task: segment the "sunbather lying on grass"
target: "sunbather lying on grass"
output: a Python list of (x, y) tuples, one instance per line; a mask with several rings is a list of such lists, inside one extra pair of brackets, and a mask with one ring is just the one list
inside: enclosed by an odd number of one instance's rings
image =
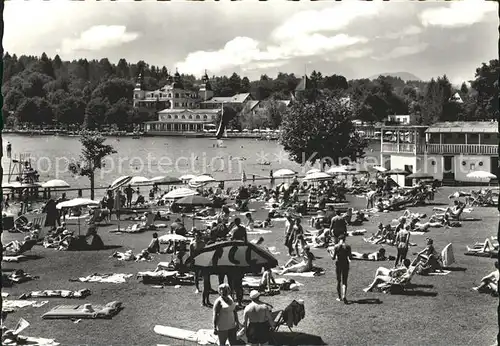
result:
[(490, 293), (494, 295), (498, 296), (498, 285), (500, 276), (499, 271), (498, 260), (497, 262), (496, 260), (495, 265), (496, 270), (492, 272), (488, 275), (482, 278), (481, 281), (480, 285), (476, 287), (473, 287), (472, 289), (481, 293)]
[(117, 252), (113, 253), (110, 257), (116, 258), (121, 261), (137, 261), (135, 262), (142, 261), (146, 261), (151, 259), (150, 253), (145, 249), (138, 254), (136, 255), (133, 254), (132, 250), (128, 250), (125, 252)]
[(484, 243), (475, 243), (472, 248), (467, 246), (468, 253), (469, 252), (486, 253), (498, 251), (499, 249), (499, 244), (494, 244), (491, 240), (487, 238)]
[(23, 241), (19, 241), (15, 240), (9, 243), (5, 246), (3, 247), (3, 251), (5, 251), (9, 250), (14, 254), (21, 254), (24, 252), (31, 250), (32, 247), (37, 244), (37, 239), (35, 239), (31, 236), (26, 236)]
[(376, 234), (369, 238), (365, 238), (365, 241), (369, 242), (373, 244), (380, 244), (382, 243), (393, 244), (395, 239), (395, 231), (390, 224), (386, 224), (388, 225), (383, 226), (382, 230), (380, 230), (380, 226), (379, 224), (379, 229)]
[(302, 258), (303, 259), (295, 257), (290, 259), (285, 265), (282, 272), (279, 273), (279, 275), (283, 275), (287, 273), (302, 273), (307, 272), (312, 270), (313, 265), (312, 263), (315, 257), (310, 251), (309, 246), (305, 246)]
[(414, 260), (413, 264), (408, 258), (403, 261), (403, 267), (392, 269), (381, 267), (377, 269), (374, 281), (366, 288), (362, 290), (365, 292), (369, 292), (373, 290), (377, 285), (385, 283), (389, 284), (392, 283), (398, 283), (410, 280), (416, 271), (416, 270), (419, 265)]
[(403, 214), (402, 217), (406, 218), (407, 219), (421, 219), (426, 218), (427, 215), (422, 213), (413, 213), (408, 209), (406, 209)]
[(386, 255), (386, 251), (384, 248), (380, 248), (378, 251), (371, 253), (366, 253), (352, 252), (352, 255), (353, 259), (361, 260), (378, 261), (384, 261), (388, 259)]

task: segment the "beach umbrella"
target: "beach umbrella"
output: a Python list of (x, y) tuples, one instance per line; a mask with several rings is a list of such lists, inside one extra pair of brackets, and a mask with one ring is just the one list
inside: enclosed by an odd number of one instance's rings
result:
[(309, 175), (313, 173), (321, 172), (321, 170), (316, 168), (313, 168), (309, 170), (306, 172), (306, 175)]
[(497, 177), (497, 176), (489, 172), (483, 171), (475, 171), (467, 174), (466, 177), (470, 178), (483, 179), (496, 179)]
[(227, 273), (233, 271), (248, 273), (258, 271), (263, 267), (268, 267), (272, 268), (277, 266), (278, 262), (274, 256), (268, 251), (257, 245), (240, 241), (229, 241), (227, 242), (222, 242), (207, 246), (195, 255), (186, 259), (186, 265), (192, 268), (208, 270), (211, 274), (220, 273)]
[(253, 132), (256, 133), (260, 132), (260, 129), (254, 129)]
[(212, 201), (205, 197), (197, 195), (191, 195), (182, 198), (176, 201), (176, 204), (186, 206), (208, 206), (212, 205)]
[(182, 181), (189, 181), (197, 176), (190, 174), (185, 174), (178, 178)]
[(404, 170), (396, 168), (397, 169), (392, 169), (384, 172), (385, 175), (409, 175), (410, 173)]
[(189, 239), (189, 238), (173, 233), (175, 234), (166, 234), (158, 238), (160, 243), (163, 244), (167, 243), (170, 241), (188, 241)]
[(305, 180), (309, 180), (313, 181), (322, 180), (332, 179), (332, 176), (324, 172), (317, 172), (309, 174), (303, 179)]
[(77, 207), (92, 206), (96, 206), (100, 204), (98, 201), (90, 200), (92, 199), (82, 198), (75, 198), (70, 200), (62, 202), (56, 205), (57, 210), (58, 209), (69, 208)]
[(423, 172), (415, 172), (417, 173), (413, 173), (407, 176), (407, 178), (416, 179), (426, 179), (433, 178), (433, 175)]
[(273, 177), (276, 178), (285, 178), (295, 176), (297, 173), (289, 169), (280, 169), (273, 173)]
[(193, 184), (203, 184), (211, 182), (214, 182), (215, 180), (214, 178), (208, 175), (200, 175), (190, 180), (190, 183)]
[(249, 132), (249, 130), (247, 129), (243, 129), (242, 133), (243, 132)]
[(150, 178), (150, 182), (159, 185), (164, 185), (181, 183), (182, 181), (181, 179), (173, 177), (167, 176), (158, 176), (151, 179)]
[(70, 187), (70, 185), (66, 182), (62, 180), (58, 179), (54, 179), (46, 182), (42, 184), (42, 188), (61, 188)]
[(329, 168), (326, 172), (326, 173), (333, 174), (344, 174), (348, 173), (346, 167), (342, 166), (336, 166)]
[(150, 183), (150, 181), (148, 178), (140, 176), (136, 176), (131, 179), (128, 184), (131, 185), (142, 185)]
[(122, 176), (118, 178), (111, 183), (110, 188), (112, 190), (119, 188), (127, 184), (131, 181), (132, 177), (130, 176)]
[(163, 198), (164, 199), (173, 199), (182, 198), (188, 196), (196, 195), (199, 193), (196, 191), (192, 190), (188, 188), (178, 188), (180, 189), (175, 189), (167, 193)]
[[(56, 209), (71, 208), (77, 207), (98, 206), (100, 203), (96, 201), (90, 199), (84, 198), (74, 198), (74, 199), (67, 201), (62, 202), (56, 205)], [(78, 222), (78, 229), (80, 235), (80, 217), (77, 218)]]
[(379, 166), (371, 166), (367, 167), (367, 169), (369, 172), (383, 172), (387, 171), (387, 169), (383, 167)]

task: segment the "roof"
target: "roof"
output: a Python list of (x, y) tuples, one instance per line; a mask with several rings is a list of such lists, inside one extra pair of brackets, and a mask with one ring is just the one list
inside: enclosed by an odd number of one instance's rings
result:
[(443, 122), (432, 125), (427, 129), (426, 133), (498, 133), (498, 122), (464, 122), (459, 121), (455, 122)]
[(286, 106), (287, 106), (292, 102), (289, 100), (276, 100), (276, 101), (281, 103), (285, 105)]
[(165, 109), (160, 111), (157, 113), (166, 114), (174, 114), (187, 113), (185, 112), (196, 114), (215, 114), (221, 111), (219, 110), (221, 109)]
[(213, 97), (209, 100), (202, 102), (206, 104), (221, 103), (243, 103), (250, 95), (250, 93), (242, 93), (229, 97)]
[(260, 101), (253, 100), (249, 100), (247, 104), (249, 108), (248, 108), (250, 111), (254, 109), (259, 103)]

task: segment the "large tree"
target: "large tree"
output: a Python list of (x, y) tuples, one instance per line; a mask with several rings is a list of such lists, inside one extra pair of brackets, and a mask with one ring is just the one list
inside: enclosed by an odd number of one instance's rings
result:
[(476, 69), (475, 79), (470, 82), (473, 89), (477, 92), (476, 101), (477, 105), (476, 114), (476, 118), (481, 120), (498, 119), (499, 115), (499, 88), (498, 80), (500, 72), (500, 65), (498, 59), (494, 59), (487, 64), (483, 63), (482, 66)]
[(90, 181), (91, 199), (94, 199), (95, 179), (95, 174), (96, 170), (101, 169), (103, 160), (107, 156), (116, 152), (111, 145), (104, 144), (106, 139), (103, 136), (90, 134), (83, 134), (80, 139), (82, 146), (82, 153), (78, 162), (73, 162), (69, 164), (68, 168), (72, 174), (88, 177)]
[(367, 143), (355, 130), (352, 120), (351, 110), (346, 103), (341, 101), (339, 95), (335, 93), (322, 93), (316, 97), (313, 103), (295, 102), (290, 107), (285, 109), (282, 115), (282, 123), (280, 141), (292, 160), (301, 164), (308, 162), (314, 163), (318, 160), (323, 160), (323, 163), (333, 163), (338, 164), (344, 159), (355, 160), (363, 156)]

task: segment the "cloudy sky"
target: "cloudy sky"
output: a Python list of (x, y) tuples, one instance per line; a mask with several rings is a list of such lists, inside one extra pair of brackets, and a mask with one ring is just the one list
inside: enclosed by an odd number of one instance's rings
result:
[(273, 77), (279, 72), (309, 73), (314, 69), (328, 75), (335, 73), (351, 78), (360, 78), (386, 72), (410, 72), (425, 80), (446, 73), (455, 84), (473, 78), (475, 70), (482, 63), (498, 57), (498, 25), (497, 4), (480, 0), (468, 0), (460, 2), (358, 2), (354, 1), (332, 2), (291, 2), (276, 0), (268, 2), (246, 1), (192, 2), (181, 1), (161, 2), (73, 2), (58, 0), (44, 1), (6, 1), (4, 13), (5, 28), (3, 41), (4, 49), (10, 53), (39, 55), (45, 51), (50, 57), (59, 54), (64, 61), (77, 58), (98, 59), (105, 57), (116, 63), (121, 57), (133, 62), (145, 60), (148, 64), (179, 68), (179, 72), (199, 75), (206, 69), (214, 75), (236, 72), (254, 79), (265, 73)]

